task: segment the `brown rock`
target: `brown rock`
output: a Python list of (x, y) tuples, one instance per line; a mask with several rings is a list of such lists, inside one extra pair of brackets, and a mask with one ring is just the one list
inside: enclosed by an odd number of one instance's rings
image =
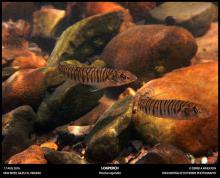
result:
[(193, 154), (199, 154), (204, 153), (211, 149), (215, 149), (218, 144), (218, 80), (218, 62), (216, 61), (203, 63), (180, 69), (172, 72), (159, 79), (152, 80), (144, 85), (138, 92), (143, 94), (150, 89), (153, 97), (157, 99), (174, 99), (187, 100), (192, 102), (199, 103), (206, 107), (211, 113), (210, 117), (206, 118), (196, 118), (188, 120), (179, 120), (155, 117), (146, 114), (138, 110), (137, 115), (134, 116), (135, 127), (145, 141), (149, 143), (168, 143), (178, 147), (184, 151)]
[[(104, 60), (107, 64), (113, 68), (118, 68), (128, 70), (135, 74), (137, 77), (143, 76), (147, 77), (153, 74), (156, 75), (161, 75), (173, 69), (183, 66), (189, 65), (191, 57), (195, 54), (197, 47), (196, 43), (193, 37), (189, 32), (184, 29), (180, 27), (159, 25), (139, 25), (119, 34), (115, 37), (108, 43), (103, 52), (102, 56)], [(158, 70), (158, 66), (162, 66), (164, 70)]]
[(34, 124), (37, 120), (37, 116), (33, 110), (30, 106), (26, 105), (27, 106), (22, 106), (18, 107), (3, 115), (2, 116), (2, 162), (3, 162), (13, 155), (20, 152), (28, 147), (33, 144), (35, 138), (30, 135), (33, 133), (34, 129)]
[(33, 37), (37, 36), (44, 37), (53, 37), (56, 30), (56, 28), (61, 21), (64, 17), (65, 15), (65, 11), (63, 10), (55, 9), (51, 7), (43, 7), (39, 10), (34, 12), (33, 17), (33, 26), (32, 35)]
[(31, 29), (31, 24), (21, 19), (17, 21), (13, 21), (10, 19), (9, 21), (5, 22), (2, 23), (2, 43), (4, 47), (13, 46), (11, 47), (16, 47), (20, 46), (22, 47), (28, 44), (28, 42), (24, 39), (26, 38), (30, 35)]
[(213, 60), (218, 59), (218, 22), (214, 22), (216, 23), (212, 23), (207, 33), (204, 35), (198, 38), (196, 38), (197, 46), (198, 44), (198, 49), (196, 55), (192, 58), (191, 62), (192, 64), (196, 64), (202, 62), (204, 58), (205, 59), (208, 59)]
[(2, 51), (2, 58), (5, 59), (13, 59), (20, 56), (27, 56), (31, 55), (31, 52), (29, 50), (25, 49), (18, 49), (14, 48), (16, 49), (7, 48), (3, 48)]
[(37, 9), (36, 4), (35, 6), (34, 2), (3, 2), (2, 5), (2, 18), (6, 20), (11, 18), (12, 19), (30, 19), (32, 17), (32, 13)]
[(156, 7), (156, 3), (154, 2), (128, 2), (128, 7), (130, 11), (132, 16), (134, 19), (138, 19), (142, 18), (147, 19), (149, 16), (149, 11), (155, 7)]
[(8, 164), (47, 164), (47, 160), (44, 158), (44, 154), (41, 148), (37, 145), (33, 145), (31, 146), (25, 150), (20, 153), (19, 153), (15, 155), (10, 158), (9, 157)]
[(19, 66), (20, 68), (21, 69), (34, 68), (32, 69), (36, 68), (43, 67), (47, 64), (46, 63), (45, 59), (41, 56), (37, 56), (33, 53), (29, 53), (31, 54), (28, 56), (22, 56), (16, 57), (14, 61), (12, 62), (12, 66)]
[(90, 111), (88, 112), (84, 115), (78, 119), (72, 122), (71, 125), (76, 125), (80, 126), (85, 125), (91, 125), (95, 123), (99, 118), (109, 107), (113, 105), (115, 101), (114, 101), (110, 99), (104, 95), (99, 101), (99, 105), (98, 105)]
[(2, 90), (3, 90), (2, 95), (3, 107), (3, 111), (6, 112), (18, 106), (23, 105), (29, 105), (36, 109), (36, 108), (40, 103), (44, 96), (46, 89), (45, 81), (45, 77), (43, 73), (42, 74), (39, 70), (31, 69), (24, 69), (26, 70), (21, 70), (16, 72), (11, 76), (3, 83)]
[(136, 163), (138, 164), (190, 164), (190, 161), (182, 151), (175, 147), (171, 145), (164, 144), (161, 144), (157, 145), (152, 149), (143, 157)]

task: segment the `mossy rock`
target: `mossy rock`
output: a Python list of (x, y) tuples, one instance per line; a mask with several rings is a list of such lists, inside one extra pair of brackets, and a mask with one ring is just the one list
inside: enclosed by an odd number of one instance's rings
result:
[(58, 60), (66, 60), (74, 58), (84, 63), (86, 57), (90, 56), (97, 50), (102, 49), (105, 44), (117, 33), (120, 27), (122, 20), (122, 12), (119, 11), (115, 12), (100, 14), (86, 18), (76, 23), (69, 27), (63, 32), (58, 40), (52, 53), (48, 61), (47, 66), (56, 66)]
[(85, 142), (87, 146), (86, 151), (86, 156), (91, 160), (98, 162), (103, 162), (110, 161), (116, 157), (128, 140), (130, 131), (132, 113), (131, 112), (131, 105), (133, 97), (132, 96), (128, 96), (121, 100), (120, 100), (107, 110), (99, 119), (95, 126), (92, 130), (85, 138)]

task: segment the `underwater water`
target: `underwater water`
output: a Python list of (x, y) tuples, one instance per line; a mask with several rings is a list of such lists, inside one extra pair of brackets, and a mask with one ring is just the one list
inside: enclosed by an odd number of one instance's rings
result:
[(218, 26), (218, 3), (213, 2), (77, 2), (2, 2), (2, 9), (2, 163), (9, 164), (81, 164), (100, 163), (123, 164), (214, 164), (218, 162)]

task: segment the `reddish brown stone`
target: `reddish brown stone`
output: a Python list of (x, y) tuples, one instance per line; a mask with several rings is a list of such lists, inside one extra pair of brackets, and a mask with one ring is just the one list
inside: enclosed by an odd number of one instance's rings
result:
[(140, 18), (147, 19), (149, 16), (150, 18), (149, 11), (155, 7), (156, 7), (156, 3), (154, 2), (128, 2), (128, 4), (127, 5), (131, 13), (132, 17), (136, 19)]
[(16, 72), (4, 82), (2, 87), (3, 91), (2, 95), (3, 109), (4, 112), (10, 111), (12, 109), (22, 105), (29, 105), (35, 108), (39, 105), (41, 101), (44, 96), (46, 88), (45, 81), (45, 75), (38, 70), (32, 69), (24, 69), (26, 70), (21, 70)]
[(12, 66), (19, 66), (21, 70), (22, 69), (32, 68), (35, 69), (33, 68), (44, 67), (46, 64), (46, 62), (44, 58), (40, 56), (36, 56), (34, 53), (30, 53), (30, 55), (28, 56), (22, 56), (16, 57), (14, 61), (12, 62)]
[(180, 27), (159, 25), (140, 25), (133, 27), (122, 33), (116, 36), (108, 43), (103, 52), (102, 57), (107, 64), (113, 68), (118, 68), (128, 70), (138, 76), (149, 76), (158, 73), (158, 65), (163, 67), (162, 73), (160, 69), (160, 75), (161, 75), (173, 69), (188, 65), (190, 64), (190, 60), (196, 51), (197, 47), (195, 40), (189, 32), (184, 29)]
[(123, 12), (125, 9), (123, 7), (118, 4), (114, 2), (87, 2), (86, 5), (86, 16), (90, 16), (95, 15), (100, 13), (104, 13), (116, 11), (122, 10)]
[(158, 99), (176, 99), (185, 100), (201, 104), (208, 109), (211, 115), (206, 118), (195, 118), (188, 120), (178, 120), (167, 118), (154, 117), (138, 110), (134, 120), (136, 128), (143, 138), (148, 143), (170, 143), (184, 151), (195, 155), (205, 153), (209, 150), (217, 148), (218, 142), (218, 62), (216, 61), (203, 63), (180, 69), (169, 73), (163, 77), (158, 79), (152, 80), (144, 85), (139, 91), (142, 95), (147, 91), (151, 90), (151, 96)]
[(25, 150), (20, 153), (19, 153), (15, 155), (8, 159), (10, 160), (6, 161), (9, 163), (7, 164), (47, 164), (47, 160), (44, 158), (44, 154), (41, 148), (37, 145), (33, 145), (31, 146)]

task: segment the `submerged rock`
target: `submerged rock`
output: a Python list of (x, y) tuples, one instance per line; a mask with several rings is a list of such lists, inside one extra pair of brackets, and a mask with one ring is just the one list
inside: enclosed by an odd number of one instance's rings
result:
[(49, 164), (89, 164), (86, 160), (80, 157), (79, 154), (73, 151), (69, 152), (65, 151), (55, 151), (47, 148), (43, 148), (45, 157), (47, 160)]
[(46, 148), (44, 147), (52, 149), (56, 151), (58, 148), (57, 144), (53, 142), (48, 142), (50, 141), (46, 142), (45, 142), (40, 145), (41, 148)]
[(104, 13), (116, 11), (124, 11), (125, 9), (117, 3), (115, 2), (87, 2), (85, 6), (85, 10), (86, 16), (90, 16), (99, 14), (100, 13)]
[(137, 21), (137, 20), (141, 19), (145, 18), (144, 19), (148, 20), (149, 16), (150, 16), (149, 11), (156, 7), (156, 3), (154, 2), (126, 2), (128, 3), (127, 6), (129, 9), (133, 18)]
[(36, 4), (33, 2), (3, 2), (2, 5), (2, 18), (6, 20), (9, 19), (30, 19), (32, 16), (32, 14), (37, 8)]
[[(59, 79), (59, 73), (56, 68), (50, 69), (45, 69), (44, 71), (47, 77), (47, 86), (51, 86), (55, 84), (59, 84), (63, 81), (66, 80), (63, 84), (59, 85), (52, 94), (45, 98), (39, 107), (37, 113), (39, 119), (38, 119), (37, 123), (41, 126), (51, 128), (47, 126), (50, 122), (50, 126), (53, 127), (58, 125), (67, 123), (71, 121), (75, 120), (81, 116), (89, 111), (98, 104), (99, 99), (103, 96), (103, 91), (101, 90), (94, 92), (91, 91), (92, 87), (90, 86), (79, 84), (71, 80), (67, 80), (64, 78), (61, 76)], [(69, 61), (64, 61), (71, 64), (75, 66), (86, 66), (86, 65), (74, 60)], [(102, 62), (95, 61), (90, 66), (101, 66)]]
[[(172, 26), (172, 27), (161, 25), (138, 25), (116, 36), (108, 43), (103, 52), (102, 57), (107, 64), (113, 68), (118, 68), (128, 70), (134, 74), (139, 77), (154, 78), (155, 76), (162, 75), (167, 72), (173, 69), (188, 65), (190, 64), (190, 60), (194, 55), (196, 51), (197, 47), (195, 40), (191, 34), (183, 28), (177, 27)], [(159, 66), (163, 66), (163, 70), (158, 70)]]
[(121, 12), (112, 12), (110, 13), (100, 14), (86, 18), (80, 21), (69, 27), (61, 34), (49, 59), (47, 65), (50, 66), (56, 66), (57, 61), (60, 60), (76, 59), (82, 62), (84, 62), (86, 58), (92, 55), (95, 52), (93, 51), (102, 49), (105, 44), (118, 32), (120, 25), (122, 21), (122, 16)]
[(30, 51), (30, 55), (28, 56), (20, 56), (15, 58), (11, 65), (12, 66), (17, 66), (21, 68), (19, 69), (26, 69), (30, 68), (34, 69), (35, 68), (44, 67), (46, 65), (46, 61), (42, 56), (38, 56), (35, 54), (31, 52)]
[(99, 162), (104, 162), (113, 160), (119, 153), (123, 147), (128, 141), (131, 121), (131, 109), (130, 107), (132, 99), (132, 95), (127, 97), (117, 102), (111, 107), (100, 117), (95, 126), (90, 133), (86, 136), (85, 141), (85, 142), (87, 146), (85, 154), (88, 159)]
[(20, 69), (20, 68), (16, 66), (17, 67), (4, 67), (2, 70), (2, 80), (4, 80), (11, 76), (11, 75)]
[(10, 111), (10, 110), (22, 105), (29, 105), (33, 107), (33, 109), (36, 109), (42, 100), (45, 94), (46, 90), (45, 78), (44, 74), (39, 71), (35, 69), (24, 69), (26, 70), (21, 70), (16, 72), (12, 75), (3, 83), (2, 88), (2, 103), (3, 111), (4, 113)]
[(33, 15), (33, 25), (32, 36), (34, 37), (38, 36), (46, 38), (54, 38), (54, 35), (56, 31), (56, 29), (58, 25), (65, 16), (65, 10), (55, 9), (51, 7), (43, 7), (39, 10), (34, 12)]
[(178, 25), (182, 26), (190, 31), (195, 36), (199, 36), (204, 34), (207, 30), (210, 24), (213, 20), (215, 18), (216, 10), (217, 7), (212, 3), (210, 2), (165, 2), (152, 10), (150, 13), (152, 17), (154, 22), (171, 25)]
[(56, 88), (56, 90), (47, 98), (42, 102), (38, 109), (37, 114), (39, 118), (38, 123), (43, 126), (47, 126), (50, 122), (50, 126), (55, 126), (61, 124), (63, 124), (76, 119), (82, 115), (86, 113), (98, 104), (98, 100), (102, 97), (103, 91), (91, 92), (91, 88), (92, 87), (79, 84), (78, 85), (72, 81), (67, 81), (63, 83), (63, 84)]
[(207, 59), (205, 60), (211, 59), (209, 60), (214, 60), (218, 59), (218, 23), (216, 22), (211, 24), (209, 29), (206, 34), (198, 38), (196, 38), (197, 46), (198, 44), (198, 49), (196, 55), (192, 58), (191, 62), (192, 64), (196, 64), (202, 62), (202, 60)]
[(168, 143), (178, 147), (185, 152), (188, 152), (192, 154), (202, 154), (213, 148), (217, 147), (218, 143), (218, 78), (218, 62), (216, 61), (203, 63), (180, 69), (169, 73), (161, 78), (153, 80), (145, 84), (142, 88), (137, 91), (141, 94), (143, 94), (148, 91), (151, 91), (151, 97), (158, 99), (176, 99), (185, 100), (201, 104), (210, 112), (210, 117), (206, 118), (196, 118), (187, 120), (153, 117), (155, 116), (148, 115), (138, 109), (137, 113), (134, 116), (134, 121), (135, 127), (145, 142), (154, 144), (157, 143)]
[(104, 94), (102, 98), (99, 100), (99, 104), (94, 108), (90, 111), (78, 119), (70, 123), (70, 125), (75, 125), (79, 126), (90, 125), (95, 124), (95, 123), (98, 119), (108, 108), (114, 104), (115, 100), (112, 99), (106, 96), (106, 94)]
[(163, 144), (159, 144), (154, 147), (144, 156), (136, 163), (139, 164), (190, 164), (190, 161), (184, 153), (185, 152), (183, 152), (177, 148), (171, 145)]
[(34, 123), (37, 119), (37, 117), (33, 110), (30, 106), (21, 106), (17, 108), (2, 116), (2, 133), (3, 137), (2, 144), (2, 159), (3, 161), (14, 154), (15, 154), (21, 151), (27, 147), (32, 144), (32, 140), (30, 139), (30, 135), (33, 131), (33, 127)]
[(122, 32), (135, 25), (133, 22), (133, 19), (128, 9), (126, 9), (117, 3), (115, 2), (87, 2), (85, 6), (85, 12), (86, 16), (96, 15), (102, 13), (112, 12), (117, 11), (122, 11), (123, 13), (123, 21), (120, 26), (119, 32)]
[(42, 149), (37, 145), (33, 145), (31, 146), (25, 150), (20, 153), (19, 153), (15, 155), (10, 158), (9, 157), (8, 164), (47, 164), (47, 161), (44, 157), (44, 155)]

